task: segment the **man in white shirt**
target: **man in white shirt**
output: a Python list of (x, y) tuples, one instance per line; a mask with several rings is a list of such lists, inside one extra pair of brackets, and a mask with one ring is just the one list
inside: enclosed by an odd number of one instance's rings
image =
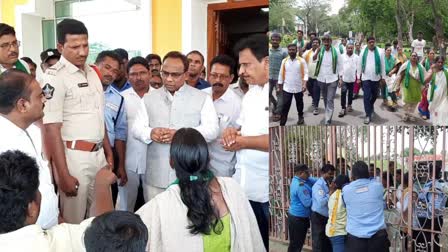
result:
[(325, 112), (325, 124), (327, 125), (331, 124), (331, 122), (334, 110), (334, 101), (338, 84), (338, 80), (339, 74), (343, 69), (343, 63), (341, 55), (336, 48), (331, 45), (332, 41), (331, 37), (328, 35), (324, 35), (322, 39), (323, 46), (314, 54), (313, 59), (318, 61), (316, 68), (315, 75), (318, 81), (323, 98), (324, 96)]
[(316, 115), (320, 112), (318, 112), (318, 107), (320, 99), (320, 87), (319, 87), (315, 73), (317, 63), (317, 59), (313, 59), (314, 54), (316, 53), (320, 46), (320, 39), (318, 38), (313, 38), (312, 41), (312, 48), (304, 53), (303, 56), (307, 64), (308, 70), (308, 76), (307, 87), (308, 91), (312, 96), (313, 114)]
[(210, 66), (209, 82), (211, 87), (202, 90), (211, 96), (219, 119), (219, 137), (208, 144), (209, 148), (210, 162), (209, 161), (210, 170), (217, 176), (231, 177), (235, 171), (236, 156), (234, 151), (228, 151), (224, 149), (220, 142), (221, 137), (224, 130), (229, 127), (238, 127), (236, 122), (240, 114), (241, 104), (241, 98), (229, 87), (233, 77), (233, 71), (235, 64), (234, 60), (230, 57), (226, 55), (219, 55), (212, 59)]
[(424, 47), (426, 46), (426, 42), (423, 38), (423, 34), (422, 32), (418, 32), (417, 39), (413, 40), (411, 46), (412, 48), (412, 52), (416, 51), (418, 58), (418, 62), (420, 62), (424, 56)]
[(364, 122), (364, 124), (368, 124), (371, 122), (374, 111), (374, 104), (378, 96), (379, 90), (379, 86), (380, 80), (384, 86), (385, 84), (385, 72), (384, 55), (376, 45), (374, 36), (367, 39), (368, 45), (369, 46), (365, 48), (360, 55), (358, 62), (358, 67), (359, 71), (357, 73), (358, 79), (361, 79), (362, 83), (362, 87), (364, 94), (363, 98), (364, 100), (364, 107), (366, 115)]
[(58, 223), (59, 210), (58, 209), (58, 199), (55, 193), (48, 163), (43, 159), (42, 152), (42, 139), (40, 129), (36, 126), (32, 124), (43, 117), (43, 107), (46, 100), (42, 93), (39, 83), (30, 76), (15, 69), (5, 71), (0, 77), (0, 153), (10, 150), (20, 150), (35, 158), (37, 164), (40, 169), (39, 176), (39, 189), (42, 194), (41, 212), (37, 220), (37, 224), (44, 228), (50, 228)]
[(268, 248), (269, 210), (269, 120), (269, 87), (268, 83), (269, 77), (268, 39), (266, 35), (253, 35), (249, 37), (242, 39), (236, 46), (235, 52), (239, 52), (239, 63), (240, 65), (239, 74), (251, 87), (243, 99), (240, 116), (237, 122), (242, 128), (227, 128), (223, 134), (222, 141), (224, 148), (230, 151), (237, 151), (237, 156), (236, 171), (233, 177), (238, 181), (245, 192), (249, 200), (257, 220), (260, 231), (265, 247)]
[[(93, 218), (87, 219), (78, 225), (68, 224), (65, 223), (45, 229), (36, 223), (42, 207), (42, 193), (39, 189), (39, 174), (41, 170), (38, 166), (35, 159), (20, 151), (16, 150), (0, 153), (0, 247), (2, 252), (26, 252), (30, 251), (37, 252), (59, 251), (70, 252), (80, 252), (85, 251), (83, 239), (84, 232), (91, 222)], [(96, 174), (94, 186), (96, 207), (94, 213), (97, 216), (113, 210), (110, 185), (115, 182), (116, 177), (109, 169), (103, 168)]]
[(14, 68), (26, 73), (30, 73), (29, 67), (27, 63), (19, 58), (19, 48), (21, 43), (17, 40), (14, 28), (9, 25), (4, 23), (0, 23), (0, 73), (1, 73), (8, 69)]
[(204, 92), (190, 86), (185, 83), (188, 73), (188, 60), (184, 55), (173, 50), (164, 56), (161, 74), (164, 86), (160, 89), (152, 90), (149, 94), (144, 96), (137, 115), (132, 131), (132, 135), (144, 143), (148, 145), (147, 158), (147, 165), (145, 185), (148, 195), (146, 201), (150, 200), (158, 194), (164, 191), (176, 178), (174, 170), (170, 168), (169, 159), (169, 154), (170, 144), (175, 133), (179, 129), (185, 127), (195, 128), (203, 135), (207, 142), (211, 142), (217, 138), (219, 131), (218, 118), (211, 98)]
[[(343, 70), (339, 79), (339, 87), (342, 87), (341, 94), (341, 105), (342, 109), (339, 114), (339, 118), (345, 116), (346, 112), (353, 112), (352, 105), (354, 84), (356, 79), (356, 74), (358, 70), (358, 64), (359, 56), (353, 53), (354, 48), (354, 44), (348, 44), (346, 48), (346, 54), (342, 54), (343, 62)], [(347, 100), (347, 90), (348, 92), (348, 105), (346, 108)]]
[(295, 98), (298, 115), (298, 120), (297, 125), (300, 125), (304, 123), (303, 110), (304, 105), (303, 102), (303, 93), (306, 89), (306, 82), (308, 79), (308, 68), (306, 63), (304, 59), (300, 57), (297, 58), (297, 44), (289, 44), (288, 47), (288, 51), (289, 57), (284, 59), (281, 64), (278, 80), (278, 86), (282, 85), (283, 95), (283, 103), (281, 117), (280, 122), (280, 126), (285, 126), (293, 97)]
[[(147, 146), (146, 144), (133, 137), (131, 129), (134, 126), (138, 110), (139, 109), (144, 95), (148, 94), (151, 89), (150, 84), (151, 74), (149, 70), (149, 62), (145, 59), (141, 57), (136, 57), (129, 60), (127, 67), (128, 81), (132, 87), (122, 92), (126, 106), (126, 113), (128, 125), (127, 139), (126, 143), (125, 164), (126, 171), (128, 182), (124, 185), (118, 187), (118, 195), (116, 209), (118, 210), (134, 212), (135, 205), (138, 193), (139, 185), (145, 183), (146, 162)], [(149, 200), (145, 186), (142, 186), (145, 199)]]

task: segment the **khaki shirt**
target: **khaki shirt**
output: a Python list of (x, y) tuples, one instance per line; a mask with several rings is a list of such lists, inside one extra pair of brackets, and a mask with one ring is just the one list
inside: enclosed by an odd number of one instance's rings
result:
[(55, 123), (62, 123), (61, 135), (63, 141), (83, 140), (93, 142), (102, 142), (105, 133), (104, 116), (104, 98), (102, 84), (97, 74), (91, 67), (86, 64), (83, 71), (71, 63), (61, 56), (60, 60), (54, 65), (46, 70), (43, 78), (42, 89), (47, 99), (44, 110), (45, 115), (43, 119), (44, 124)]

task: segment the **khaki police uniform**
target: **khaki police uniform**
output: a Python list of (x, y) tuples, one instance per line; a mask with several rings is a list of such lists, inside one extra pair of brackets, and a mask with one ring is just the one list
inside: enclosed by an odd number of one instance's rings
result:
[(96, 173), (107, 164), (102, 145), (105, 132), (104, 115), (104, 99), (102, 85), (96, 72), (86, 64), (83, 71), (61, 56), (60, 61), (46, 71), (42, 88), (47, 100), (44, 110), (43, 124), (62, 123), (61, 134), (65, 150), (66, 160), (69, 173), (79, 181), (78, 193), (76, 197), (68, 197), (60, 190), (61, 211), (65, 220), (69, 223), (79, 223), (87, 217), (94, 200), (94, 185)]

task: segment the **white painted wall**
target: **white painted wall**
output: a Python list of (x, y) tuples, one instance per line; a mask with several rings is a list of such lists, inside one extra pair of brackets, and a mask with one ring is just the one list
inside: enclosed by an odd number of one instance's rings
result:
[(28, 14), (21, 14), (22, 22), (21, 26), (22, 30), (22, 41), (24, 41), (21, 46), (22, 50), (20, 53), (20, 57), (26, 56), (31, 58), (38, 66), (41, 62), (40, 57), (40, 53), (43, 47), (42, 34), (42, 24), (41, 26), (42, 17)]

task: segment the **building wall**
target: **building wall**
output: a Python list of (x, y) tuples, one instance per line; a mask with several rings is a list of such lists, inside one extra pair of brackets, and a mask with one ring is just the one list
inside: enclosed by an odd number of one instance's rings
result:
[(158, 54), (163, 57), (166, 53), (170, 51), (175, 50), (182, 51), (182, 4), (181, 0), (152, 0), (152, 30), (153, 34), (152, 41), (152, 46), (153, 52)]

